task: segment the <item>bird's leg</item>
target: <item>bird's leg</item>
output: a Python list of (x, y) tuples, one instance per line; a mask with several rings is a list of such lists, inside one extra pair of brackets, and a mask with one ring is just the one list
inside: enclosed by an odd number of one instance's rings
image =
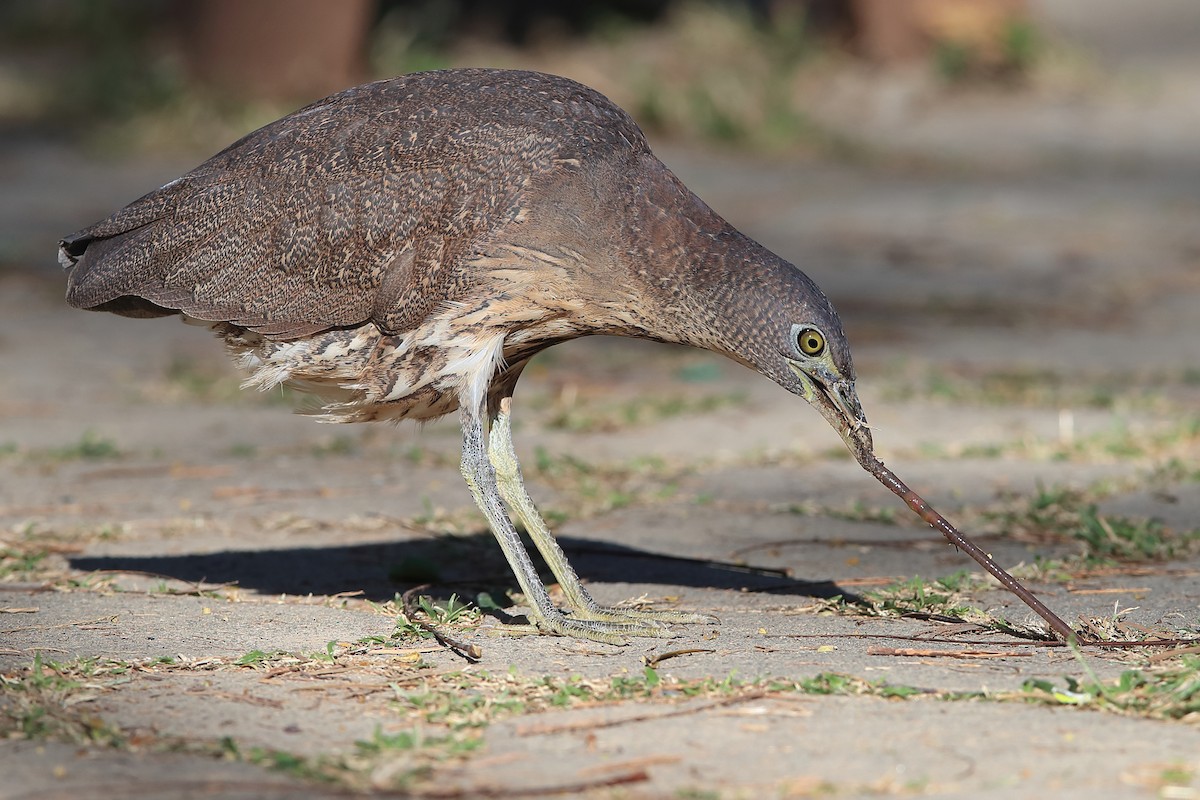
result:
[(503, 397), (490, 424), (488, 458), (495, 472), (500, 494), (526, 530), (563, 590), (572, 618), (639, 623), (653, 629), (665, 622), (694, 623), (710, 622), (714, 619), (706, 615), (674, 611), (640, 610), (601, 606), (591, 596), (583, 585), (525, 489), (511, 436), (510, 411), (511, 397)]
[(483, 408), (471, 408), (465, 403), (462, 407), (463, 446), (462, 473), (479, 507), (487, 519), (490, 527), (500, 545), (521, 589), (531, 606), (529, 613), (531, 621), (539, 627), (559, 634), (614, 644), (626, 644), (628, 635), (647, 635), (648, 627), (632, 621), (620, 622), (585, 619), (565, 615), (554, 606), (515, 528), (506, 513), (497, 483), (496, 472), (489, 460), (484, 440), (483, 422), (485, 415)]

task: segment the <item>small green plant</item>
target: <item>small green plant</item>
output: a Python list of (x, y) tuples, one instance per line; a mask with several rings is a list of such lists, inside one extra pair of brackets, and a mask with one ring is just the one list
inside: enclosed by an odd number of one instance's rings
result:
[(370, 740), (360, 740), (355, 744), (362, 753), (373, 754), (389, 750), (412, 750), (418, 747), (421, 742), (419, 735), (411, 731), (403, 731), (393, 734), (385, 734), (377, 727)]
[(239, 666), (256, 666), (263, 665), (280, 655), (286, 655), (281, 652), (269, 653), (259, 649), (255, 649), (244, 654), (233, 662)]
[(350, 777), (348, 766), (337, 759), (325, 757), (310, 758), (271, 748), (257, 747), (243, 748), (231, 737), (226, 736), (221, 738), (213, 750), (222, 757), (285, 773), (296, 778), (319, 782), (331, 782)]
[(898, 698), (903, 699), (931, 693), (915, 687), (890, 684), (884, 681), (868, 681), (857, 676), (835, 673), (819, 673), (811, 678), (801, 679), (798, 683), (799, 690), (806, 694), (823, 695), (868, 695), (889, 698)]
[(957, 590), (966, 582), (959, 572), (952, 576), (931, 582), (918, 576), (866, 594), (868, 598), (881, 615), (887, 616), (919, 613), (958, 618), (977, 617), (985, 616), (982, 611), (964, 603)]
[(1035, 25), (1026, 20), (1012, 19), (1007, 22), (1002, 32), (1001, 40), (1002, 60), (1008, 70), (1021, 74), (1027, 73), (1032, 69), (1043, 50), (1041, 37)]
[(641, 675), (633, 676), (616, 676), (612, 678), (610, 696), (623, 699), (630, 698), (651, 696), (660, 685), (662, 681), (654, 668), (646, 666)]
[(421, 610), (435, 623), (447, 625), (477, 620), (478, 612), (471, 603), (462, 601), (456, 594), (452, 594), (444, 605), (439, 605), (433, 602), (431, 598), (422, 595), (418, 603)]
[(1179, 719), (1200, 714), (1200, 656), (1184, 654), (1176, 664), (1155, 669), (1135, 669), (1124, 671), (1116, 680), (1102, 681), (1091, 675), (1084, 680), (1066, 676), (1061, 686), (1045, 680), (1028, 680), (1022, 686), (1022, 693), (1028, 701), (1052, 705), (1071, 705), (1091, 708), (1129, 715), (1165, 719)]
[(98, 436), (94, 431), (85, 431), (77, 443), (51, 451), (50, 455), (53, 459), (62, 461), (83, 460), (93, 461), (120, 458), (123, 454), (116, 444), (112, 439)]
[[(1189, 790), (1196, 777), (1196, 769), (1181, 763), (1175, 763), (1163, 769), (1159, 777), (1164, 787), (1179, 787), (1185, 789), (1187, 794), (1182, 792), (1173, 794), (1185, 796), (1195, 793)], [(1160, 796), (1173, 796), (1164, 791)]]
[(34, 548), (24, 543), (10, 547), (0, 547), (0, 580), (12, 579), (21, 580), (31, 578), (40, 572), (44, 561), (49, 555), (49, 550), (42, 548)]
[(685, 787), (676, 790), (675, 797), (679, 800), (721, 800), (721, 795), (717, 791), (692, 787)]
[(1134, 560), (1167, 560), (1183, 552), (1191, 552), (1200, 537), (1200, 531), (1194, 531), (1178, 536), (1172, 534), (1161, 521), (1153, 519), (1131, 519), (1123, 517), (1100, 515), (1093, 504), (1080, 511), (1078, 528), (1074, 532), (1075, 537), (1084, 543), (1087, 557), (1095, 559)]
[(955, 83), (967, 81), (1018, 81), (1028, 76), (1042, 52), (1042, 39), (1036, 27), (1026, 19), (1012, 18), (1005, 21), (989, 40), (971, 40), (951, 38), (942, 38), (935, 42), (934, 63), (937, 73), (948, 82)]
[(128, 671), (128, 666), (123, 662), (89, 658), (63, 663), (44, 660), (39, 652), (28, 668), (0, 673), (0, 738), (46, 739), (86, 744), (99, 744), (114, 747), (124, 747), (125, 738), (122, 732), (94, 716), (76, 714), (73, 709), (85, 693), (103, 691), (111, 679)]
[(316, 652), (311, 655), (312, 659), (334, 663), (336, 660), (335, 650), (337, 645), (337, 641), (328, 641), (325, 650), (320, 652)]
[(968, 591), (975, 586), (978, 580), (978, 575), (966, 569), (963, 569), (945, 576), (935, 579), (937, 585), (951, 593)]
[(1039, 485), (1034, 495), (1023, 503), (1018, 502), (1002, 510), (985, 512), (984, 516), (1003, 533), (1037, 541), (1074, 540), (1082, 546), (1080, 557), (1089, 562), (1115, 561), (1161, 561), (1200, 551), (1200, 530), (1175, 532), (1158, 520), (1101, 513), (1087, 492), (1069, 487), (1046, 487)]
[[(436, 603), (431, 597), (422, 595), (416, 600), (416, 607), (432, 624), (440, 626), (455, 625), (459, 626), (477, 624), (482, 617), (481, 610), (471, 603), (461, 600), (455, 593), (443, 604)], [(402, 611), (398, 616), (393, 638), (427, 638), (433, 634)], [(405, 609), (405, 603), (402, 595), (396, 595), (394, 602), (396, 609)]]
[(947, 620), (960, 620), (998, 631), (1013, 631), (1017, 628), (1003, 618), (986, 612), (968, 603), (966, 593), (986, 585), (987, 581), (982, 575), (964, 569), (931, 581), (918, 576), (878, 589), (865, 592), (860, 599), (851, 602), (840, 596), (818, 601), (817, 608), (820, 612), (852, 616), (881, 617), (917, 616)]
[(576, 700), (586, 701), (592, 699), (593, 693), (590, 687), (581, 683), (577, 677), (562, 683), (557, 684), (547, 681), (553, 692), (550, 698), (550, 703), (555, 706), (566, 707), (574, 704)]

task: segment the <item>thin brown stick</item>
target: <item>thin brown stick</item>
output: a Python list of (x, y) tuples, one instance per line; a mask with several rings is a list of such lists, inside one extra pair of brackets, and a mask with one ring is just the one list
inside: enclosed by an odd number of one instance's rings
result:
[[(89, 576), (105, 575), (114, 576), (124, 575), (157, 579), (164, 583), (169, 581), (188, 585), (193, 588), (186, 591), (182, 590), (170, 589), (162, 593), (180, 596), (202, 595), (207, 592), (212, 593), (223, 589), (238, 588), (238, 581), (232, 581), (215, 584), (208, 584), (204, 581), (191, 581), (165, 574), (141, 570), (125, 569), (100, 569), (87, 572)], [(147, 589), (146, 594), (155, 594)]]
[[(1025, 640), (1010, 642), (973, 639), (952, 639), (942, 638), (932, 639), (926, 636), (916, 636), (888, 634), (841, 633), (836, 635), (826, 634), (774, 634), (769, 638), (798, 639), (833, 639), (837, 638), (872, 639), (925, 642), (932, 641), (940, 641), (957, 644), (973, 644), (989, 646), (1012, 646), (1063, 647), (1066, 643), (1056, 640)], [(1093, 641), (1079, 642), (1090, 647), (1116, 649), (1131, 649), (1139, 647), (1184, 647), (1197, 644), (1199, 640), (1195, 638)]]
[(1064, 642), (1078, 641), (1079, 637), (1071, 627), (1054, 613), (1018, 581), (1000, 566), (986, 553), (965, 537), (929, 504), (906, 485), (873, 454), (861, 454), (860, 461), (863, 467), (885, 486), (897, 495), (930, 526), (941, 533), (955, 546), (966, 553), (1037, 614), (1059, 635)]
[(1079, 595), (1123, 594), (1129, 593), (1140, 594), (1146, 594), (1153, 590), (1149, 587), (1117, 587), (1090, 589), (1077, 589), (1069, 587), (1067, 589), (1068, 593)]
[(581, 768), (577, 773), (581, 775), (595, 775), (599, 776), (626, 773), (636, 769), (644, 769), (648, 767), (680, 763), (683, 759), (682, 756), (671, 754), (650, 754), (615, 763), (603, 763)]
[(662, 662), (669, 659), (686, 655), (712, 653), (716, 650), (709, 648), (688, 648), (664, 652), (652, 656), (648, 655), (643, 658), (644, 665), (652, 668), (656, 667)]
[(724, 698), (679, 709), (675, 709), (663, 712), (650, 712), (637, 714), (617, 719), (603, 720), (585, 719), (559, 724), (537, 724), (526, 726), (518, 726), (516, 732), (519, 737), (566, 733), (612, 727), (641, 722), (684, 716), (703, 712), (718, 708), (758, 699), (769, 696), (770, 692), (757, 690), (745, 694)]
[(82, 626), (91, 626), (115, 623), (119, 615), (110, 615), (96, 619), (76, 621), (50, 625), (36, 625), (24, 626), (0, 630), (0, 634), (10, 634), (34, 631), (43, 631)]
[(1148, 661), (1151, 663), (1156, 663), (1183, 655), (1200, 653), (1200, 645), (1193, 645), (1191, 646), (1183, 646), (1170, 650), (1166, 650), (1149, 656)]
[(910, 657), (918, 657), (976, 659), (989, 659), (1032, 656), (1033, 652), (1003, 652), (972, 650), (940, 650), (924, 648), (900, 648), (872, 646), (868, 648), (867, 655)]

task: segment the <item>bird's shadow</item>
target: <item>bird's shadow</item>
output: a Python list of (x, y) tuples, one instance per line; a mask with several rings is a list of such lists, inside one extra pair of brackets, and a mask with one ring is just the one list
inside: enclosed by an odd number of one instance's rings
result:
[[(422, 584), (432, 584), (433, 592), (454, 590), (469, 597), (482, 590), (502, 592), (516, 588), (490, 533), (381, 543), (260, 550), (230, 550), (207, 553), (155, 556), (77, 556), (70, 558), (71, 567), (90, 572), (142, 574), (208, 586), (233, 584), (266, 595), (334, 595), (351, 593), (379, 602), (392, 599), (396, 594)], [(710, 560), (674, 556), (596, 540), (562, 537), (558, 540), (580, 576), (590, 584), (614, 582), (717, 589), (823, 598), (840, 597), (853, 604), (863, 600), (832, 581), (796, 581), (781, 570)], [(542, 577), (553, 580), (545, 569)]]

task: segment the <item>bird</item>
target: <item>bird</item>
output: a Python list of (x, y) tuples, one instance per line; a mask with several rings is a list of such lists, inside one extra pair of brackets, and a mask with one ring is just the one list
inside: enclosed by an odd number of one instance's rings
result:
[[(194, 169), (58, 243), (69, 306), (137, 318), (172, 316), (211, 328), (259, 390), (285, 385), (316, 395), (321, 405), (313, 411), (323, 421), (429, 420), (458, 411), (462, 429), (461, 473), (516, 577), (531, 623), (542, 632), (623, 645), (633, 636), (672, 636), (675, 624), (711, 621), (704, 613), (601, 606), (584, 587), (524, 487), (510, 429), (514, 388), (531, 357), (555, 344), (585, 336), (614, 335), (692, 346), (718, 353), (758, 372), (813, 406), (856, 453), (871, 453), (871, 431), (857, 395), (851, 353), (839, 315), (817, 284), (799, 268), (737, 230), (685, 186), (651, 151), (645, 135), (629, 115), (597, 91), (564, 77), (519, 70), (455, 69), (407, 74), (338, 92), (250, 133)], [(514, 523), (522, 525), (562, 589), (562, 607), (553, 602)]]

